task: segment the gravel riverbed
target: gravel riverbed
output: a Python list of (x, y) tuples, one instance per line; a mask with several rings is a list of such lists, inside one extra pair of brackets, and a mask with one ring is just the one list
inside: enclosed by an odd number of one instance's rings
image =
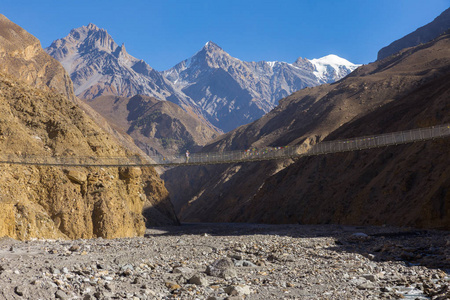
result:
[(147, 229), (145, 237), (116, 239), (66, 240), (37, 240), (21, 242), (6, 238), (0, 239), (0, 299), (234, 299), (450, 299), (450, 232), (387, 227), (361, 227), (330, 225), (272, 225), (250, 224), (187, 224), (180, 226)]

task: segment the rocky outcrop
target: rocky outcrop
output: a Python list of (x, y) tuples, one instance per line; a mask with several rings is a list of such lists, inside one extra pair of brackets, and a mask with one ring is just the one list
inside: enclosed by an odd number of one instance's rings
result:
[(398, 52), (403, 49), (416, 46), (420, 44), (426, 43), (436, 38), (450, 29), (450, 8), (449, 8), (431, 22), (428, 24), (419, 28), (413, 32), (393, 42), (389, 45), (381, 49), (378, 53), (377, 60), (383, 59)]
[[(233, 166), (201, 167), (194, 169), (173, 169), (165, 173), (164, 177), (181, 219), (185, 221), (226, 222), (316, 223), (389, 224), (442, 228), (450, 228), (448, 222), (449, 158), (445, 150), (449, 141), (419, 143), (377, 150), (330, 155), (287, 161), (248, 163)], [(450, 68), (450, 36), (444, 36), (427, 44), (400, 52), (398, 56), (389, 58), (361, 67), (346, 78), (334, 84), (304, 89), (282, 100), (275, 109), (254, 123), (239, 128), (225, 135), (220, 139), (204, 147), (204, 151), (228, 150), (302, 144), (307, 147), (325, 139), (339, 139), (435, 125), (449, 122), (448, 79)], [(175, 187), (175, 177), (179, 181)]]
[[(46, 238), (84, 238), (101, 237), (110, 238), (143, 235), (146, 224), (177, 223), (163, 183), (154, 170), (74, 167), (58, 167), (8, 164), (11, 157), (32, 156), (39, 162), (48, 156), (87, 156), (91, 157), (106, 156), (125, 157), (132, 154), (105, 132), (82, 110), (71, 101), (71, 95), (55, 90), (50, 83), (59, 82), (71, 82), (63, 68), (40, 48), (38, 49), (34, 38), (22, 29), (3, 18), (0, 31), (0, 37), (4, 42), (0, 48), (4, 49), (2, 71), (11, 71), (11, 74), (0, 73), (0, 159), (3, 163), (0, 179), (0, 236), (9, 236), (17, 239)], [(61, 70), (57, 73), (48, 73), (48, 66), (54, 66), (53, 70)], [(32, 55), (22, 49), (35, 49)], [(143, 214), (144, 208), (147, 216), (152, 216), (146, 220)], [(40, 80), (29, 81), (32, 76)], [(44, 78), (49, 85), (44, 84)]]
[(136, 144), (148, 154), (151, 155), (159, 154), (164, 156), (175, 155), (188, 149), (192, 150), (204, 145), (209, 141), (216, 137), (219, 133), (206, 125), (197, 118), (189, 114), (174, 103), (167, 101), (162, 101), (147, 96), (137, 95), (130, 98), (114, 96), (101, 96), (86, 102), (117, 128), (131, 136)]
[(14, 76), (25, 82), (41, 89), (52, 90), (65, 96), (74, 102), (74, 97), (73, 86), (69, 76), (59, 62), (49, 56), (42, 48), (38, 39), (28, 33), (22, 28), (9, 20), (4, 16), (0, 14), (0, 71)]

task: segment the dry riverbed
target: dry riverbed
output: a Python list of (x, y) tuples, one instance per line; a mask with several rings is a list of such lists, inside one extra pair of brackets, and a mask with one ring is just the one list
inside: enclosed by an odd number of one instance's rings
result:
[(0, 239), (0, 299), (211, 299), (446, 299), (450, 299), (450, 232), (384, 227), (360, 227), (329, 225), (265, 225), (243, 224), (187, 224), (183, 226), (147, 229), (146, 237), (108, 240), (100, 239), (65, 241), (41, 240), (21, 242), (6, 238)]

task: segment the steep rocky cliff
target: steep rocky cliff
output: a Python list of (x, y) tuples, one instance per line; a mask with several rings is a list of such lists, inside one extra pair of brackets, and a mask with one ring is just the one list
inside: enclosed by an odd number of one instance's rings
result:
[(0, 71), (11, 74), (25, 82), (39, 88), (49, 90), (49, 89), (62, 94), (69, 98), (70, 100), (74, 100), (73, 86), (69, 76), (58, 61), (49, 57), (42, 48), (38, 39), (31, 35), (22, 28), (9, 20), (4, 16), (0, 14)]
[[(376, 224), (387, 223), (391, 224), (449, 228), (448, 203), (449, 168), (448, 141), (444, 140), (387, 148), (383, 151), (375, 150), (283, 161), (251, 163), (229, 166), (200, 167), (196, 169), (179, 168), (168, 171), (164, 176), (175, 205), (181, 219), (187, 221), (225, 222), (238, 221), (285, 223), (283, 222)], [(450, 36), (443, 36), (430, 43), (402, 51), (398, 55), (361, 67), (345, 78), (333, 84), (301, 90), (282, 100), (275, 109), (257, 121), (228, 133), (204, 148), (204, 151), (243, 149), (254, 147), (279, 146), (297, 144), (312, 145), (326, 138), (333, 139), (366, 135), (439, 124), (449, 122), (448, 79), (450, 68)]]
[(43, 238), (83, 238), (102, 237), (109, 238), (142, 235), (146, 224), (177, 223), (164, 184), (153, 169), (127, 168), (110, 168), (58, 167), (8, 164), (10, 157), (31, 156), (43, 157), (50, 156), (126, 156), (132, 154), (104, 131), (74, 103), (71, 81), (59, 63), (44, 52), (35, 38), (2, 16), (0, 24), (1, 53), (0, 76), (0, 159), (3, 163), (0, 179), (0, 236), (8, 236), (18, 239)]

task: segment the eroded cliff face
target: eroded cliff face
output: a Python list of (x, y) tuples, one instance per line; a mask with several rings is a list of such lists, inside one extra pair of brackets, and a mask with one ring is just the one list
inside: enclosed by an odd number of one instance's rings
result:
[(135, 154), (127, 150), (114, 138), (103, 130), (82, 110), (76, 105), (77, 99), (73, 97), (71, 81), (60, 64), (44, 52), (36, 39), (4, 17), (0, 16), (0, 121), (0, 159), (1, 163), (0, 186), (0, 235), (22, 240), (34, 238), (69, 238), (74, 239), (99, 237), (110, 238), (143, 235), (146, 224), (174, 224), (178, 222), (174, 214), (164, 184), (153, 168), (145, 169), (131, 167), (123, 168), (59, 167), (13, 164), (7, 163), (14, 157), (32, 156), (39, 161), (49, 156), (87, 156), (92, 157), (107, 156), (124, 157)]
[(73, 86), (69, 76), (60, 63), (56, 60), (50, 57), (42, 48), (38, 39), (33, 36), (20, 27), (9, 20), (4, 16), (0, 14), (0, 71), (5, 73), (10, 74), (31, 85), (42, 89), (51, 90), (62, 94), (74, 102), (75, 96), (73, 90)]

